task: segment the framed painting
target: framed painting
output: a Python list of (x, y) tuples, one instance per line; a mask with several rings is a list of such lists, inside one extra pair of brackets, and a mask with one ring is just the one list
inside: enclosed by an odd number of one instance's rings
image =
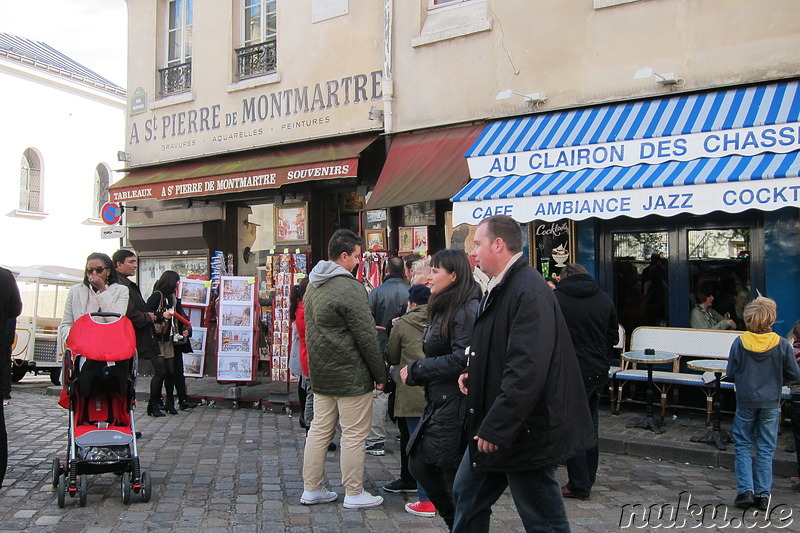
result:
[(386, 239), (384, 230), (365, 230), (365, 241), (366, 239), (365, 248), (368, 250), (386, 250)]
[(207, 307), (210, 303), (211, 285), (211, 281), (185, 278), (180, 279), (178, 298), (180, 298), (184, 306), (193, 307)]
[(413, 227), (400, 227), (398, 231), (399, 249), (399, 253), (411, 253), (413, 250)]
[(274, 208), (275, 218), (275, 245), (285, 245), (308, 244), (308, 203), (286, 205)]

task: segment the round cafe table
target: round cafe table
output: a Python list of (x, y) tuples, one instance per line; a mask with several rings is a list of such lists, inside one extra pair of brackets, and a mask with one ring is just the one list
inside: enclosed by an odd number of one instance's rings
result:
[(629, 428), (636, 428), (649, 429), (658, 435), (663, 432), (664, 421), (663, 417), (653, 417), (653, 402), (654, 390), (652, 368), (653, 364), (672, 362), (679, 357), (676, 353), (652, 350), (637, 350), (635, 351), (625, 352), (620, 356), (625, 360), (639, 364), (645, 364), (647, 368), (646, 412), (645, 416), (626, 425)]
[(715, 376), (715, 386), (713, 401), (712, 428), (703, 435), (690, 438), (691, 442), (695, 442), (715, 444), (719, 450), (726, 450), (725, 444), (732, 442), (731, 435), (727, 432), (721, 430), (721, 411), (720, 407), (721, 385), (721, 378), (726, 369), (728, 361), (727, 359), (710, 359), (706, 360), (697, 360), (688, 362), (687, 366), (691, 369), (707, 372), (713, 372)]

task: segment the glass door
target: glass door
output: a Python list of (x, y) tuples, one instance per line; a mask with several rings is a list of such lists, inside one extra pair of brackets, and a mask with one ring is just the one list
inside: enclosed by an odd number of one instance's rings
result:
[(650, 232), (622, 232), (612, 233), (612, 246), (614, 289), (614, 299), (619, 319), (628, 335), (637, 327), (646, 325), (653, 326), (666, 326), (669, 322), (669, 292), (668, 287), (669, 235), (667, 231), (652, 231)]

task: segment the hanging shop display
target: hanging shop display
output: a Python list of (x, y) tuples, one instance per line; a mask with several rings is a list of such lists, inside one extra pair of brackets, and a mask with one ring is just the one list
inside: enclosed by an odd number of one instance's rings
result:
[(217, 336), (217, 381), (254, 381), (256, 370), (255, 330), (254, 321), (255, 291), (255, 278), (239, 276), (220, 276)]

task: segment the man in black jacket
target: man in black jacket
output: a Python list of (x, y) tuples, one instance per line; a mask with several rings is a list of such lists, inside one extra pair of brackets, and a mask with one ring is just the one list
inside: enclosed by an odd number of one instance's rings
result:
[(135, 275), (138, 267), (138, 261), (135, 254), (131, 250), (120, 249), (113, 254), (112, 259), (118, 274), (118, 283), (128, 287), (129, 291), (128, 309), (126, 315), (131, 321), (134, 327), (136, 335), (138, 358), (143, 359), (149, 359), (160, 354), (158, 342), (155, 336), (153, 325), (155, 318), (155, 314), (150, 312), (144, 300), (138, 285), (128, 278)]
[(483, 220), (477, 228), (471, 253), (485, 273), (492, 277), (476, 318), (466, 373), (458, 380), (463, 393), (468, 394), (467, 435), (469, 447), (459, 467), (454, 484), (455, 515), (454, 532), (489, 531), (491, 507), (508, 486), (511, 490), (517, 510), (527, 531), (568, 532), (569, 526), (559, 484), (555, 477), (557, 464), (596, 444), (578, 365), (566, 325), (552, 291), (541, 275), (530, 266), (521, 252), (522, 238), (519, 224), (508, 216), (498, 215)]
[[(561, 280), (555, 293), (568, 328), (576, 353), (592, 417), (595, 434), (597, 437), (599, 399), (607, 384), (609, 361), (613, 353), (613, 347), (619, 342), (619, 331), (616, 310), (610, 296), (601, 289), (583, 266), (569, 262), (561, 272)], [(575, 498), (584, 500), (588, 499), (595, 480), (600, 450), (595, 446), (584, 452), (580, 452), (567, 461), (569, 481), (561, 490), (564, 497)]]
[[(11, 371), (9, 360), (11, 353), (10, 349), (13, 342), (14, 329), (11, 327), (11, 339), (6, 335), (6, 324), (9, 319), (14, 319), (20, 315), (22, 310), (22, 303), (18, 287), (11, 271), (0, 267), (0, 358), (2, 358), (2, 369), (0, 373)], [(2, 402), (0, 402), (0, 486), (2, 486), (7, 467), (8, 455), (8, 441)]]

